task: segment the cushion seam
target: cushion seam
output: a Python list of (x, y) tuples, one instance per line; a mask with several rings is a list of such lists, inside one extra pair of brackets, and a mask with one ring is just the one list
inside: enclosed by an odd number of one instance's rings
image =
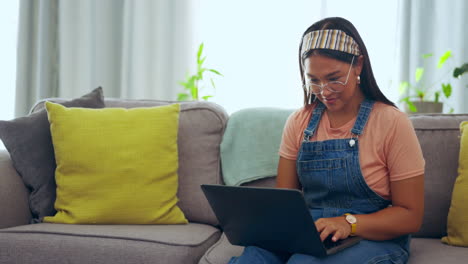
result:
[(210, 247), (204, 255), (203, 258), (205, 260), (210, 264), (214, 264), (214, 263), (210, 261), (209, 256), (216, 248), (224, 242), (224, 241), (228, 241), (228, 243), (233, 246), (227, 239), (227, 238), (224, 232), (221, 235), (221, 237), (215, 244)]
[(213, 264), (209, 259), (209, 256), (214, 249), (216, 248), (224, 241), (225, 237), (225, 236), (222, 235), (224, 234), (221, 234), (221, 238), (213, 245), (212, 245), (204, 255), (204, 258), (208, 263)]
[(156, 240), (144, 239), (133, 238), (117, 236), (102, 236), (89, 234), (89, 235), (74, 234), (59, 232), (32, 231), (1, 231), (0, 233), (23, 234), (42, 234), (55, 235), (75, 237), (91, 237), (95, 238), (114, 239), (133, 241), (137, 241), (144, 242), (161, 244), (175, 246), (181, 246), (196, 247), (201, 245), (214, 235), (220, 231), (218, 230), (216, 231), (215, 231), (207, 238), (198, 243), (194, 244), (179, 244), (160, 241)]

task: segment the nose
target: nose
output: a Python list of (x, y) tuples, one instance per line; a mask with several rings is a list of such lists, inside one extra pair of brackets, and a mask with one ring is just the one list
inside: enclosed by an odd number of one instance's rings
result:
[(320, 93), (322, 97), (326, 98), (333, 93), (328, 89), (328, 87), (326, 86), (322, 86), (322, 88), (321, 93)]

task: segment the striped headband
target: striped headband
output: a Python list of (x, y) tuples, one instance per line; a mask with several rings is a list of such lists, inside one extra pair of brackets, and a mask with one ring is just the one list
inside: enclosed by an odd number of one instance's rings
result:
[(301, 51), (302, 56), (310, 50), (315, 49), (328, 49), (335, 50), (359, 56), (360, 52), (359, 47), (355, 40), (344, 32), (340, 30), (333, 29), (331, 30), (322, 30), (312, 31), (306, 34), (303, 38), (302, 44)]

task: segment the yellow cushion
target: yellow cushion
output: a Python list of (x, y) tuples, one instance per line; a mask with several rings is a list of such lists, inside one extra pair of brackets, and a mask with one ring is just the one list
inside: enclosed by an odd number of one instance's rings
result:
[(183, 213), (177, 205), (178, 176), (177, 172), (178, 168), (177, 136), (180, 105), (176, 104), (160, 107), (127, 109), (119, 108), (92, 109), (78, 108), (68, 108), (47, 101), (46, 104), (57, 166), (55, 174), (57, 186), (57, 195), (55, 206), (57, 212), (54, 217), (44, 217), (44, 222), (78, 224), (184, 224), (188, 222)]
[(452, 245), (459, 246), (468, 246), (468, 168), (468, 122), (461, 122), (460, 128), (461, 132), (461, 139), (459, 160), (458, 167), (458, 175), (454, 186), (450, 208), (448, 216), (447, 229), (447, 236), (442, 238), (442, 242)]

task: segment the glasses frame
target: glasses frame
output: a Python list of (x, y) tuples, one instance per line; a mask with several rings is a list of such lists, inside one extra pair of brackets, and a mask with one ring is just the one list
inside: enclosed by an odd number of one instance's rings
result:
[[(346, 80), (344, 83), (340, 81), (331, 81), (324, 84), (322, 81), (321, 84), (312, 83), (306, 79), (306, 86), (310, 91), (312, 94), (317, 95), (323, 95), (323, 91), (325, 88), (329, 91), (333, 93), (339, 93), (343, 91), (338, 91), (334, 90), (329, 87), (329, 84), (340, 84), (344, 86), (346, 86), (348, 82), (350, 73), (353, 66), (354, 58), (356, 56), (353, 56), (352, 59), (347, 75)], [(317, 93), (312, 90), (314, 90), (313, 88), (314, 86), (319, 88), (319, 92)]]

